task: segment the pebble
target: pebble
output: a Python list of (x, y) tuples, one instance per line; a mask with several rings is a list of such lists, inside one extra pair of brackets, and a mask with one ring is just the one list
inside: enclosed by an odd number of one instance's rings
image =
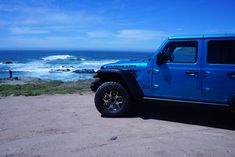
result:
[(118, 137), (117, 136), (113, 136), (108, 140), (112, 141), (116, 140)]

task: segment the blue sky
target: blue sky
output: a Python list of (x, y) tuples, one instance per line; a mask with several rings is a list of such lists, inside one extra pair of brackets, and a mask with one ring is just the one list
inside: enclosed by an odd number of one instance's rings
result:
[(89, 50), (135, 50), (152, 51), (156, 49), (167, 36), (172, 35), (216, 34), (231, 33), (235, 33), (235, 0), (198, 0), (194, 1), (184, 0), (173, 1), (165, 0), (0, 0), (0, 49), (42, 49)]

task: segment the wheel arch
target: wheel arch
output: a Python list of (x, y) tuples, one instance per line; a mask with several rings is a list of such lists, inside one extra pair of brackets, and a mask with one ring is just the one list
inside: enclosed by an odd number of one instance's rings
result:
[(143, 98), (143, 93), (135, 77), (135, 74), (129, 71), (127, 71), (116, 69), (103, 69), (96, 72), (95, 78), (99, 78), (100, 79), (99, 82), (100, 85), (106, 82), (111, 81), (117, 82), (124, 86), (125, 89), (127, 90), (131, 97), (138, 100)]
[(234, 97), (233, 95), (229, 104), (231, 108), (235, 111), (235, 94)]

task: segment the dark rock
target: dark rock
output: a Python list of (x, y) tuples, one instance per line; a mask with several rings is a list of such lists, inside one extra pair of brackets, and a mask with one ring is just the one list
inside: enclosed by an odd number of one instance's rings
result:
[(112, 141), (116, 140), (118, 137), (116, 136), (111, 137), (109, 140)]
[(71, 67), (69, 68), (74, 68), (74, 66), (64, 66), (63, 64), (62, 68)]
[(71, 70), (69, 69), (57, 69), (55, 70), (50, 70), (51, 73), (56, 72), (69, 72)]
[(3, 63), (7, 64), (13, 64), (13, 62), (11, 61), (7, 61)]
[(95, 70), (93, 69), (80, 69), (82, 70), (79, 69), (77, 70), (72, 71), (75, 73), (95, 73)]

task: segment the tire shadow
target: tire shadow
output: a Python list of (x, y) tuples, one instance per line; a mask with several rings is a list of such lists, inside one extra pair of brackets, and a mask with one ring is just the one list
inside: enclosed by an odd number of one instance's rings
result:
[(134, 108), (125, 118), (138, 117), (139, 117), (145, 120), (152, 119), (158, 120), (162, 120), (189, 124), (198, 125), (211, 127), (231, 130), (235, 130), (235, 113), (233, 113), (226, 107), (205, 105), (195, 104), (168, 102), (160, 102), (156, 103), (150, 102), (144, 102), (141, 104), (133, 104)]

